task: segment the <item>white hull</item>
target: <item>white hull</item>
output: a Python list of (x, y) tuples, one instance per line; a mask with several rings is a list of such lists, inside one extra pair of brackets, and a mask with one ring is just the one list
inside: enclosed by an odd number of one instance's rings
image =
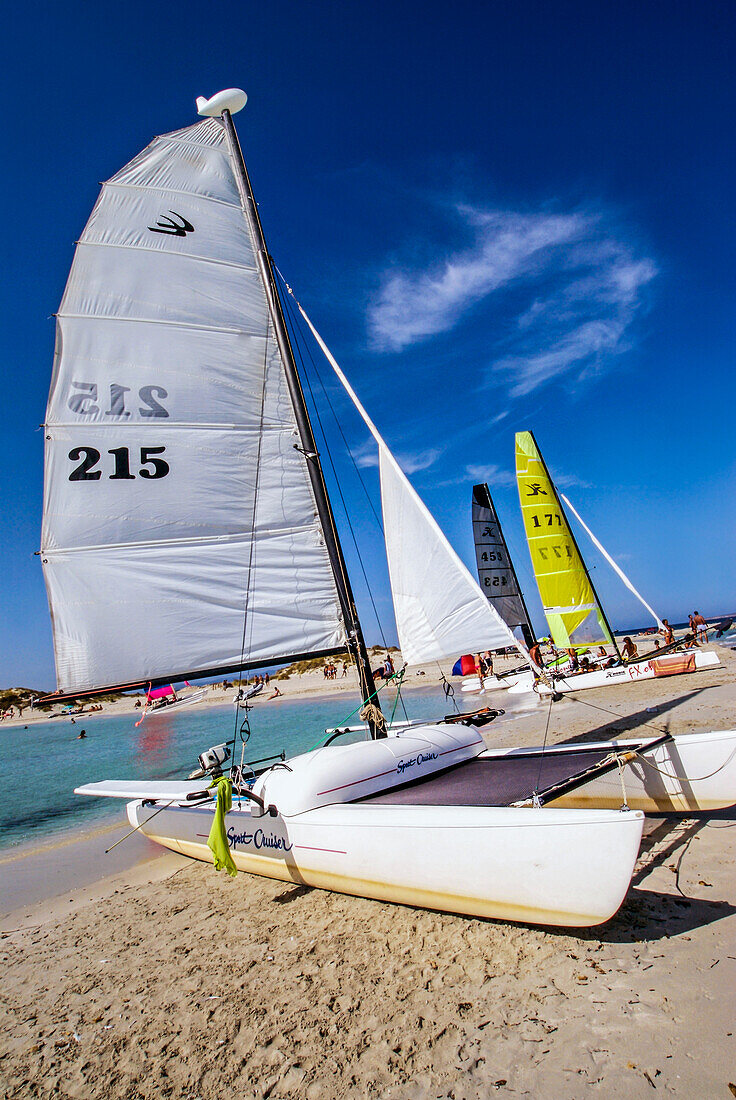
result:
[(175, 701), (163, 706), (149, 707), (145, 710), (141, 718), (141, 722), (144, 718), (150, 719), (164, 714), (168, 714), (174, 710), (197, 703), (203, 700), (207, 693), (207, 689), (203, 688), (198, 690), (187, 696), (178, 697)]
[(553, 674), (553, 688), (543, 681), (535, 683), (533, 674), (529, 671), (523, 674), (516, 683), (508, 689), (510, 693), (519, 694), (534, 691), (541, 695), (549, 695), (553, 691), (557, 693), (568, 693), (590, 688), (637, 682), (667, 675), (685, 674), (690, 671), (697, 671), (718, 666), (720, 662), (717, 654), (712, 651), (694, 650), (686, 654), (694, 657), (694, 668), (689, 670), (681, 669), (677, 667), (685, 654), (673, 653), (626, 665), (580, 673), (568, 676)]
[[(648, 813), (709, 811), (736, 805), (736, 729), (675, 736), (673, 742), (664, 744), (627, 764), (624, 771), (624, 788), (628, 807)], [(595, 779), (551, 804), (557, 807), (619, 809), (624, 796), (617, 769)], [(501, 761), (516, 758), (539, 757), (542, 752), (548, 763), (584, 749), (602, 749), (611, 752), (627, 752), (637, 741), (618, 740), (584, 745), (572, 744), (549, 748), (489, 749), (481, 757)], [(542, 768), (540, 786), (546, 785)]]
[[(623, 798), (618, 771), (596, 778), (547, 808), (508, 806), (494, 785), (503, 771), (522, 772), (523, 797), (548, 785), (554, 769), (565, 778), (590, 764), (563, 759), (567, 756), (629, 751), (633, 742), (619, 741), (541, 749), (487, 750), (475, 729), (439, 725), (414, 728), (379, 741), (324, 747), (267, 770), (257, 780), (253, 793), (261, 797), (267, 812), (237, 797), (224, 823), (233, 859), (238, 869), (276, 879), (387, 901), (470, 915), (546, 925), (589, 926), (611, 918), (626, 894), (639, 848), (644, 812), (715, 809), (736, 802), (736, 731), (684, 735), (627, 764), (624, 774), (628, 812), (620, 812)], [(213, 818), (213, 803), (186, 803), (186, 796), (198, 783), (115, 782), (87, 785), (78, 792), (136, 799), (127, 805), (131, 824), (157, 843), (192, 858), (213, 862), (207, 842)], [(457, 781), (470, 783), (459, 795), (447, 791)], [(471, 797), (472, 775), (481, 785)]]
[(460, 690), (465, 693), (478, 694), (488, 691), (497, 690), (507, 690), (522, 682), (531, 681), (530, 671), (525, 668), (522, 672), (512, 673), (508, 675), (495, 675), (483, 678), (476, 676), (465, 676)]
[[(235, 803), (225, 822), (232, 855), (239, 870), (277, 879), (374, 899), (475, 916), (536, 924), (585, 927), (605, 922), (619, 909), (628, 888), (640, 845), (644, 817), (635, 812), (459, 807), (386, 806), (344, 804), (322, 807), (289, 818), (253, 815), (247, 803)], [(213, 862), (207, 839), (213, 815), (211, 807), (175, 806), (158, 813), (138, 800), (128, 805), (129, 821), (157, 843), (192, 858)]]

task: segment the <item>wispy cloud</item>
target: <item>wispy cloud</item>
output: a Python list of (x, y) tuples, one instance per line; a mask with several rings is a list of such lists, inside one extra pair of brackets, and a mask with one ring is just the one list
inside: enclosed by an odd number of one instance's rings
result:
[(580, 375), (600, 372), (613, 357), (630, 347), (632, 322), (643, 303), (644, 288), (656, 276), (656, 265), (628, 242), (601, 210), (562, 213), (485, 210), (458, 205), (453, 212), (473, 238), (473, 243), (425, 269), (392, 267), (385, 272), (368, 312), (369, 338), (375, 350), (396, 352), (454, 328), (481, 301), (503, 304), (503, 294), (513, 301), (514, 313), (506, 319), (504, 343), (493, 356), (485, 382), (508, 381), (512, 398), (524, 396), (554, 378), (574, 370)]
[[(443, 452), (443, 448), (428, 448), (420, 451), (396, 453), (395, 457), (404, 472), (409, 475), (428, 468), (434, 465)], [(370, 438), (359, 446), (352, 448), (352, 454), (356, 464), (360, 468), (378, 467), (378, 449), (376, 443)]]
[(553, 479), (555, 484), (558, 489), (578, 488), (584, 489), (588, 489), (592, 487), (591, 483), (582, 479), (574, 474), (567, 474), (555, 472)]
[(495, 464), (467, 464), (456, 475), (434, 483), (438, 487), (445, 487), (462, 484), (466, 485), (470, 483), (475, 484), (486, 482), (492, 488), (507, 488), (515, 485), (515, 474)]
[(513, 472), (504, 469), (495, 464), (487, 465), (467, 465), (460, 481), (471, 481), (476, 484), (486, 482), (491, 486), (502, 487), (509, 487), (515, 485), (515, 476)]

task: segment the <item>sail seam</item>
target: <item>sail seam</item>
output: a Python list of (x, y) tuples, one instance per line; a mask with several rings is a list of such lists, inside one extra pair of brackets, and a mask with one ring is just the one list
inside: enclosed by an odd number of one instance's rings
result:
[(116, 188), (127, 189), (140, 192), (160, 192), (166, 194), (179, 195), (219, 204), (232, 209), (240, 209), (239, 204), (228, 201), (205, 193), (189, 191), (182, 189), (175, 189), (169, 186), (160, 186), (151, 184), (143, 185), (118, 182), (113, 179), (101, 183), (102, 188)]
[(148, 318), (89, 313), (72, 313), (59, 311), (56, 316), (60, 319), (76, 319), (113, 321), (127, 323), (156, 324), (166, 325), (179, 328), (224, 333), (251, 337), (259, 339), (263, 338), (260, 333), (243, 329), (220, 326), (214, 326), (184, 321), (177, 321), (158, 318)]
[(542, 607), (545, 613), (549, 611), (558, 614), (578, 612), (582, 610), (588, 611), (597, 610), (597, 604), (593, 603), (588, 603), (586, 604), (582, 604), (567, 606), (559, 606), (555, 605)]
[(149, 248), (139, 245), (134, 245), (93, 241), (81, 239), (77, 242), (77, 248), (82, 247), (120, 249), (128, 251), (140, 251), (153, 255), (171, 256), (219, 266), (257, 273), (255, 264), (251, 267), (231, 261), (215, 259), (200, 255), (183, 252), (172, 253), (161, 249)]
[[(174, 136), (180, 131), (176, 131), (161, 135), (157, 135), (147, 148), (160, 143), (189, 146), (205, 149), (212, 149), (225, 146), (225, 131), (218, 119), (213, 118), (204, 122), (205, 127), (208, 121), (216, 123), (216, 133), (219, 139), (216, 143), (190, 140), (184, 137)], [(215, 127), (207, 127), (208, 132), (215, 129)], [(204, 124), (196, 123), (195, 128)]]
[[(41, 553), (48, 556), (120, 549), (139, 549), (145, 547), (202, 546), (241, 542), (245, 540), (252, 541), (249, 530), (226, 535), (203, 536), (180, 538), (171, 538), (118, 543), (98, 544), (87, 546), (42, 548)], [(280, 528), (269, 527), (266, 531), (256, 529), (255, 533), (258, 541), (266, 538), (274, 539), (300, 532), (310, 532), (314, 530), (313, 521), (303, 524)]]
[[(116, 421), (114, 419), (83, 422), (85, 428), (107, 428), (112, 426), (137, 429), (141, 427), (154, 429), (220, 430), (258, 433), (261, 425), (220, 423), (208, 423), (173, 421), (164, 424), (159, 417), (151, 417), (150, 419), (137, 421), (124, 420)], [(293, 425), (287, 422), (275, 421), (267, 424), (264, 419), (263, 427), (275, 433), (280, 431), (289, 434), (293, 434)], [(82, 426), (82, 422), (78, 421), (73, 422), (55, 421), (45, 422), (44, 427), (72, 429)]]

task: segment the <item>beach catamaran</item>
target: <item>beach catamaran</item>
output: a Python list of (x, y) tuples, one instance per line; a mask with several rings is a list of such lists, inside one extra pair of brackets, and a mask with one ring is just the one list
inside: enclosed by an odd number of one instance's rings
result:
[[(504, 769), (487, 751), (472, 717), (387, 732), (379, 707), (363, 636), (304, 398), (277, 282), (231, 115), (245, 105), (245, 92), (233, 88), (197, 103), (201, 122), (157, 138), (106, 183), (80, 239), (58, 317), (56, 355), (46, 423), (46, 472), (42, 556), (52, 615), (59, 700), (121, 688), (213, 676), (349, 650), (357, 665), (370, 741), (331, 744), (253, 772), (245, 760), (216, 782), (217, 801), (206, 780), (100, 782), (80, 788), (81, 793), (125, 798), (131, 825), (171, 850), (275, 878), (368, 897), (473, 915), (570, 926), (600, 923), (616, 912), (628, 888), (640, 843), (643, 815), (632, 810), (550, 808), (538, 786), (539, 759), (522, 762), (504, 796), (490, 780)], [(515, 644), (511, 633), (448, 543), (329, 355), (378, 444), (385, 538), (398, 632), (405, 661), (421, 664), (463, 651)], [(200, 756), (201, 770), (215, 776), (236, 753), (237, 738)], [(567, 789), (595, 758), (564, 760)]]
[[(606, 667), (572, 673), (549, 670), (548, 676), (541, 680), (530, 671), (509, 689), (515, 692), (536, 690), (542, 694), (560, 693), (679, 674), (715, 667), (720, 663), (716, 652), (693, 649), (683, 652), (660, 651), (631, 660), (624, 660), (567, 519), (562, 503), (532, 432), (516, 433), (516, 468), (519, 496), (532, 565), (553, 644), (561, 651), (598, 646), (612, 646), (616, 660)], [(568, 506), (596, 546), (624, 583), (652, 616), (658, 628), (664, 630), (664, 624), (564, 497)]]

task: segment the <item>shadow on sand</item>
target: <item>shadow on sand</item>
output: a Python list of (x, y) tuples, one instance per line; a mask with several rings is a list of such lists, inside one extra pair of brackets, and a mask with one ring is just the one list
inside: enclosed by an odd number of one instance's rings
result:
[[(688, 897), (680, 887), (680, 872), (683, 860), (692, 842), (702, 830), (716, 823), (722, 828), (736, 827), (736, 806), (718, 811), (688, 815), (687, 819), (671, 814), (650, 820), (653, 827), (643, 837), (640, 854), (629, 891), (619, 912), (603, 926), (578, 933), (580, 939), (612, 943), (661, 940), (707, 926), (736, 912), (736, 906), (726, 901)], [(669, 865), (675, 874), (674, 892), (666, 893), (650, 890), (643, 885), (650, 874), (661, 865)]]
[(708, 688), (700, 688), (657, 704), (656, 711), (640, 710), (628, 715), (619, 716), (605, 707), (576, 695), (568, 695), (563, 697), (598, 712), (611, 714), (610, 720), (585, 733), (563, 739), (556, 744), (581, 744), (603, 740), (611, 740), (635, 734), (641, 737), (654, 737), (668, 732), (667, 725), (663, 718), (668, 711), (673, 710), (683, 703), (697, 697)]

